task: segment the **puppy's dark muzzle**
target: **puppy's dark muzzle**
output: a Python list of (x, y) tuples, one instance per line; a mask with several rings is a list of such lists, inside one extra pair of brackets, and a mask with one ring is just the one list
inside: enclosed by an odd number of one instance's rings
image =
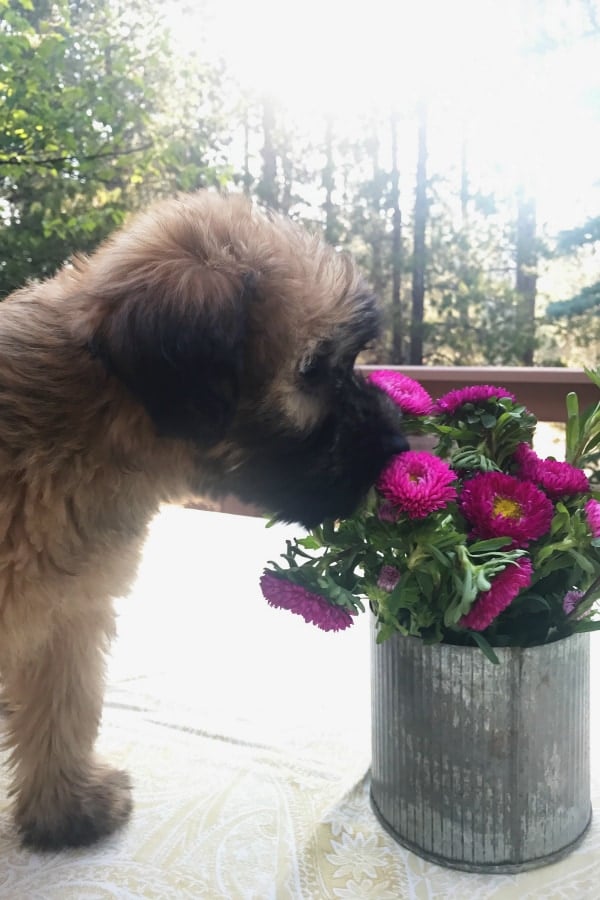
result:
[(409, 449), (408, 443), (402, 431), (402, 416), (397, 406), (375, 386), (369, 384), (360, 376), (353, 376), (338, 387), (332, 413), (322, 427), (314, 433), (302, 452), (306, 469), (299, 485), (302, 495), (292, 498), (289, 494), (285, 497), (286, 517), (296, 519), (310, 528), (327, 518), (343, 518), (351, 515), (392, 457)]
[(265, 429), (255, 429), (244, 436), (247, 457), (243, 464), (228, 474), (228, 488), (246, 502), (258, 502), (282, 520), (299, 522), (307, 527), (313, 527), (327, 518), (343, 518), (351, 515), (390, 459), (409, 448), (402, 431), (401, 413), (389, 397), (358, 375), (352, 375), (335, 386), (331, 399), (329, 414), (315, 429), (304, 433), (280, 428), (280, 422), (273, 420), (269, 441), (264, 440)]
[(402, 430), (402, 416), (400, 410), (387, 395), (359, 375), (354, 375), (339, 393), (336, 404), (335, 425), (338, 447), (342, 447), (346, 462), (349, 452), (353, 460), (352, 472), (364, 471), (364, 480), (369, 479), (369, 485), (375, 481), (381, 470), (387, 463), (391, 457), (407, 450), (408, 444)]
[(393, 456), (404, 452), (409, 449), (409, 445), (405, 437), (400, 433), (390, 435), (384, 435), (382, 442), (384, 452), (391, 458)]

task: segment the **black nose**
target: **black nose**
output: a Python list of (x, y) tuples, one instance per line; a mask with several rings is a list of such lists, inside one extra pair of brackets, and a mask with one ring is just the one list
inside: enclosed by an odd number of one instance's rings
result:
[(398, 433), (385, 436), (383, 440), (385, 452), (389, 453), (390, 456), (396, 455), (406, 451), (409, 449), (409, 444), (403, 435)]

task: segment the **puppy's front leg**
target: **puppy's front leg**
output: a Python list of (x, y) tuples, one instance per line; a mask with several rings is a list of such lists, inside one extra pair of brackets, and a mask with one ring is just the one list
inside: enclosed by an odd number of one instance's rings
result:
[(16, 820), (25, 844), (43, 850), (87, 845), (108, 834), (126, 821), (131, 809), (130, 783), (126, 773), (108, 768), (97, 762), (94, 756), (94, 747), (100, 720), (103, 692), (104, 654), (113, 625), (113, 612), (95, 610), (81, 619), (55, 623), (48, 640), (26, 659), (21, 659), (2, 672), (4, 694), (8, 709), (6, 722), (14, 776), (12, 787)]

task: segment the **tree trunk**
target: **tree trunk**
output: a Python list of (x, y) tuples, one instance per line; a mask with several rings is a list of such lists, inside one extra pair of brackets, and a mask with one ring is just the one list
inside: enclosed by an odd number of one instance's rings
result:
[(243, 121), (244, 137), (244, 150), (243, 173), (243, 190), (246, 195), (250, 196), (252, 184), (254, 180), (250, 171), (250, 153), (249, 149), (250, 139), (250, 114), (249, 105), (246, 101), (244, 104), (244, 117)]
[(412, 313), (410, 333), (410, 365), (423, 365), (423, 336), (426, 250), (425, 238), (428, 213), (427, 188), (427, 108), (425, 102), (421, 101), (418, 108), (418, 144), (414, 220), (413, 267), (412, 278)]
[(287, 148), (282, 151), (281, 163), (282, 161), (283, 187), (280, 206), (280, 210), (283, 214), (288, 215), (292, 204), (293, 189), (294, 171), (293, 162)]
[(333, 200), (333, 193), (335, 185), (334, 170), (333, 147), (333, 118), (329, 114), (326, 119), (325, 132), (325, 165), (322, 172), (322, 184), (325, 190), (325, 200), (323, 208), (325, 214), (324, 237), (327, 242), (332, 245), (336, 244), (339, 238), (335, 208)]
[(275, 120), (274, 104), (271, 98), (265, 96), (262, 103), (263, 145), (262, 152), (263, 162), (261, 178), (256, 190), (259, 199), (268, 207), (275, 210), (279, 209), (277, 182), (277, 157), (274, 140)]
[(390, 207), (392, 211), (392, 283), (391, 306), (392, 344), (390, 363), (397, 365), (402, 364), (404, 360), (403, 347), (403, 323), (401, 299), (403, 255), (402, 248), (402, 217), (400, 203), (400, 196), (398, 158), (398, 116), (395, 109), (390, 116), (392, 161), (391, 178)]
[(516, 275), (516, 289), (519, 301), (519, 309), (518, 318), (523, 339), (522, 365), (533, 366), (535, 346), (535, 313), (537, 282), (536, 219), (536, 204), (534, 198), (527, 195), (522, 185), (517, 191)]
[(467, 124), (463, 122), (463, 128), (461, 144), (460, 181), (461, 218), (463, 226), (467, 223), (468, 211), (470, 195), (470, 189), (468, 167), (468, 145)]
[(372, 163), (372, 189), (368, 198), (369, 206), (369, 242), (371, 249), (371, 282), (376, 295), (381, 299), (385, 288), (385, 280), (383, 272), (382, 233), (381, 211), (382, 203), (382, 173), (380, 163), (380, 145), (377, 122), (373, 120), (370, 124), (371, 138), (367, 143), (367, 149), (370, 154)]

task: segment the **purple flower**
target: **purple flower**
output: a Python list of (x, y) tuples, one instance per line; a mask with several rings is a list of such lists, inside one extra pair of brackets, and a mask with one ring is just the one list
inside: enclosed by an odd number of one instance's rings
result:
[(388, 592), (392, 592), (400, 580), (400, 572), (396, 567), (389, 565), (383, 565), (380, 571), (377, 583), (378, 587)]
[(554, 512), (553, 504), (546, 495), (533, 484), (500, 472), (488, 472), (478, 474), (465, 483), (459, 502), (462, 513), (473, 528), (473, 534), (479, 538), (512, 537), (512, 547), (527, 547), (530, 541), (538, 538), (549, 531)]
[(518, 475), (526, 480), (534, 481), (540, 458), (530, 445), (525, 442), (521, 442), (517, 447), (514, 454), (514, 459), (518, 467)]
[(315, 624), (324, 631), (336, 631), (345, 629), (353, 624), (353, 618), (346, 608), (329, 603), (326, 598), (286, 579), (269, 572), (264, 572), (260, 580), (261, 589), (270, 606), (288, 610), (303, 617), (306, 622)]
[(565, 614), (570, 615), (576, 609), (584, 595), (584, 592), (579, 590), (570, 590), (565, 595), (562, 603)]
[(480, 594), (469, 612), (459, 622), (460, 626), (476, 631), (484, 631), (522, 590), (530, 585), (533, 571), (531, 560), (527, 558), (521, 558), (514, 564), (510, 564), (493, 579), (489, 590)]
[(407, 451), (402, 454), (394, 457), (379, 477), (377, 485), (379, 491), (401, 511), (413, 519), (424, 518), (431, 513), (444, 507), (457, 496), (453, 483), (456, 477), (449, 465), (438, 457), (425, 451)]
[(459, 408), (468, 403), (476, 405), (482, 403), (491, 398), (508, 398), (516, 402), (515, 396), (504, 388), (487, 385), (474, 385), (463, 388), (452, 390), (438, 399), (435, 404), (433, 412), (438, 415), (442, 414), (451, 415), (455, 413)]
[(380, 501), (378, 508), (378, 517), (381, 521), (391, 523), (396, 523), (400, 515), (400, 512), (396, 506), (388, 500), (384, 499)]
[(588, 524), (593, 538), (600, 538), (600, 501), (592, 498), (587, 501), (585, 507), (585, 511)]
[(368, 380), (386, 393), (404, 413), (418, 416), (427, 415), (433, 409), (433, 400), (420, 383), (411, 378), (396, 371), (388, 370), (377, 370), (370, 373)]
[(548, 495), (554, 499), (567, 495), (589, 491), (589, 480), (582, 470), (566, 462), (558, 461), (549, 458), (542, 459), (525, 443), (520, 443), (515, 452), (515, 460), (518, 466), (518, 475), (539, 485)]

